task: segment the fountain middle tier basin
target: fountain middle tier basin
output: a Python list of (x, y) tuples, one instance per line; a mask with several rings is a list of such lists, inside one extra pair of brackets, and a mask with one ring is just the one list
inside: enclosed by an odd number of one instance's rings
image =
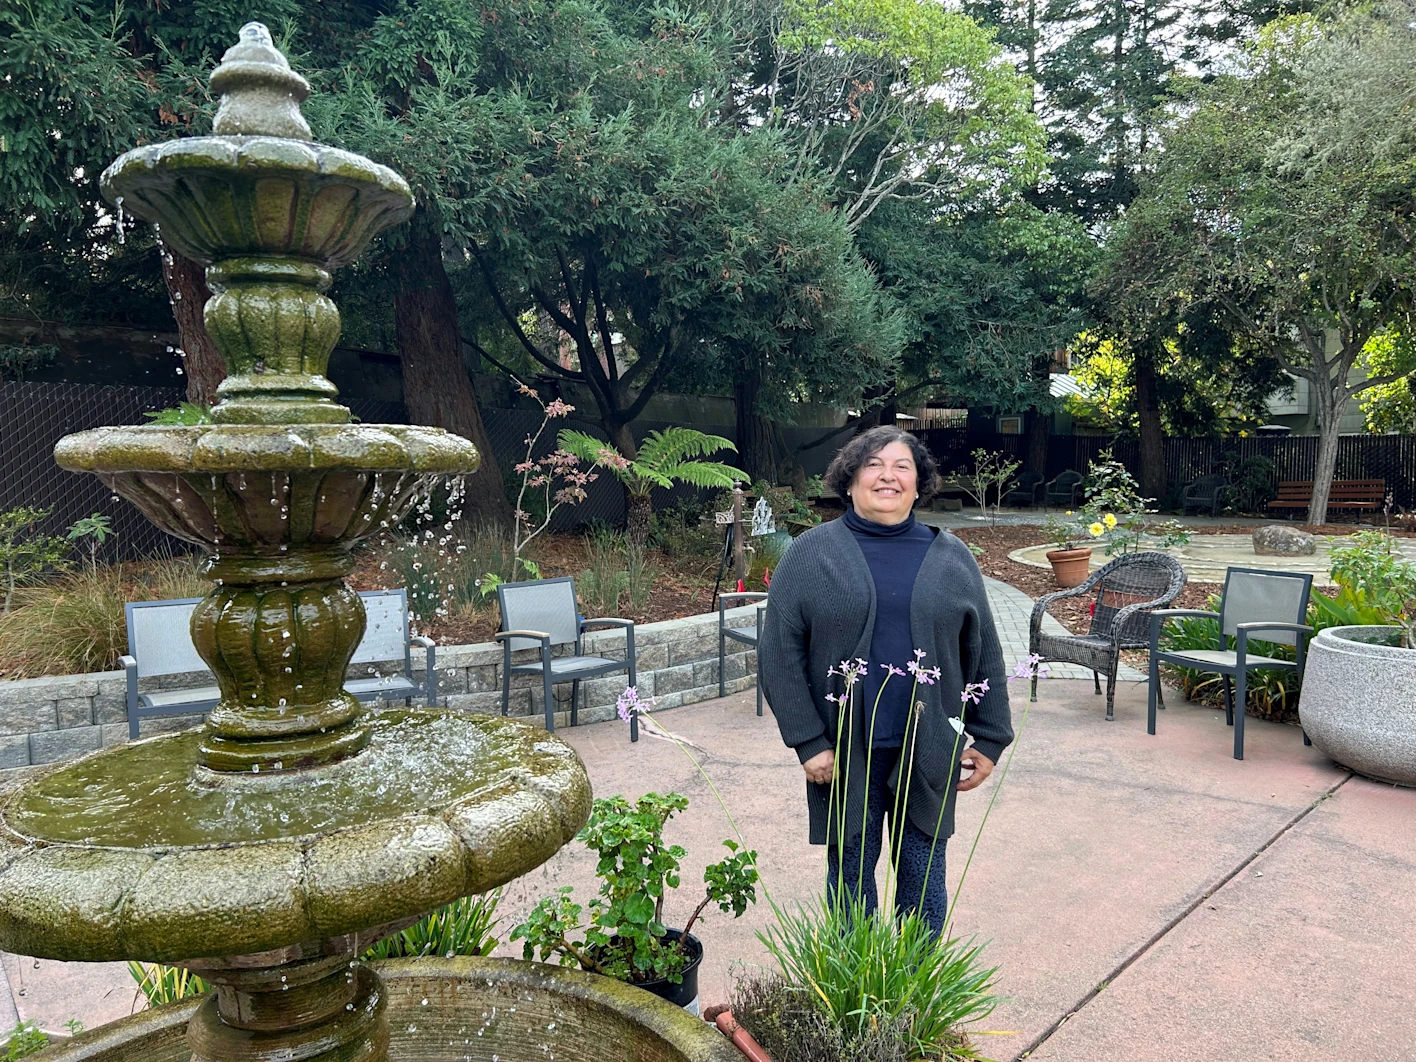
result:
[(67, 470), (95, 473), (168, 533), (218, 553), (249, 550), (275, 551), (300, 546), (347, 546), (383, 528), (392, 527), (439, 482), (476, 471), (480, 456), (469, 441), (440, 429), (410, 425), (327, 424), (293, 425), (233, 425), (105, 427), (66, 436), (56, 447), (56, 461)]
[(360, 755), (315, 770), (263, 775), (217, 774), (198, 764), (199, 729), (104, 750), (36, 776), (0, 805), (0, 947), (10, 952), (64, 960), (99, 961), (135, 958), (167, 962), (245, 955), (280, 963), (333, 950), (330, 942), (411, 918), (465, 895), (484, 892), (538, 867), (574, 836), (590, 814), (591, 792), (583, 766), (572, 747), (536, 727), (499, 717), (419, 710), (386, 712), (369, 718), (370, 742)]
[[(547, 1058), (565, 1062), (742, 1062), (739, 1053), (713, 1026), (646, 992), (606, 978), (536, 963), (481, 957), (388, 960), (372, 964), (384, 986), (390, 1030), (390, 1062), (538, 1062)], [(45, 1062), (186, 1062), (192, 1057), (184, 1032), (200, 998), (163, 1006), (79, 1035), (44, 1052)]]

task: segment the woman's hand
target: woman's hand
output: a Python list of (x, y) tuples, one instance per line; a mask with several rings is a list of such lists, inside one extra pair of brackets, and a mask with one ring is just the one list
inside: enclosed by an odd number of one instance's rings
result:
[(828, 784), (833, 780), (835, 765), (834, 751), (829, 749), (815, 755), (806, 761), (802, 765), (808, 781), (818, 784)]
[(981, 785), (990, 775), (994, 766), (994, 761), (972, 747), (964, 750), (960, 757), (960, 765), (971, 768), (972, 773), (958, 782), (957, 792), (967, 792)]

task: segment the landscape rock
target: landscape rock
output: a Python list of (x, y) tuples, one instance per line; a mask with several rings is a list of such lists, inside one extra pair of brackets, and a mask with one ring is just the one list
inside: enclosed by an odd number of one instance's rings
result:
[(1256, 529), (1252, 535), (1253, 550), (1256, 555), (1267, 556), (1310, 556), (1316, 553), (1317, 544), (1315, 536), (1292, 526), (1278, 525), (1266, 525)]

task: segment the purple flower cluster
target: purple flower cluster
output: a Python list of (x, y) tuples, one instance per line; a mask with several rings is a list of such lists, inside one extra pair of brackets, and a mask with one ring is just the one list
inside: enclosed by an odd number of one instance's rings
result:
[(642, 700), (636, 686), (627, 686), (617, 700), (616, 706), (619, 717), (623, 720), (628, 721), (632, 715), (644, 715), (651, 711), (655, 703), (655, 699), (651, 698), (646, 702)]

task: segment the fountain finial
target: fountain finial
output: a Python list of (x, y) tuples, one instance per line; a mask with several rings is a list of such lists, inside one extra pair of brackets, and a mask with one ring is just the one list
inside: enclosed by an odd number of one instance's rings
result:
[(242, 27), (238, 43), (226, 51), (210, 79), (211, 89), (223, 96), (212, 128), (217, 135), (256, 135), (310, 141), (313, 133), (300, 111), (300, 105), (310, 94), (311, 88), (306, 79), (292, 70), (284, 54), (274, 45), (268, 28), (260, 22), (251, 22)]

